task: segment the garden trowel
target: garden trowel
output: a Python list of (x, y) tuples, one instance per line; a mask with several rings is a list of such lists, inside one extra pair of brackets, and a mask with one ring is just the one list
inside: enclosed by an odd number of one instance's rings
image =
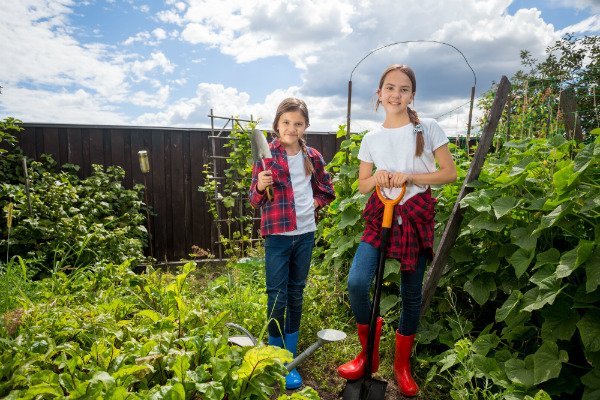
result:
[[(253, 129), (251, 136), (251, 148), (253, 160), (254, 162), (261, 161), (264, 170), (266, 170), (264, 159), (267, 158), (267, 159), (272, 158), (272, 155), (266, 138), (262, 131), (257, 129)], [(272, 202), (273, 199), (273, 190), (271, 186), (265, 188), (267, 199)]]

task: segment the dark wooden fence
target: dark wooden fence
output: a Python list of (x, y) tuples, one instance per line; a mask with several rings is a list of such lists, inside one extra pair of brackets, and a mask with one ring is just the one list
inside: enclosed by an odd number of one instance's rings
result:
[[(150, 226), (153, 254), (159, 261), (177, 261), (188, 256), (193, 245), (210, 250), (215, 254), (215, 237), (212, 218), (207, 211), (205, 195), (197, 190), (205, 181), (202, 173), (203, 165), (211, 162), (212, 151), (209, 138), (211, 129), (156, 128), (117, 126), (33, 124), (23, 124), (25, 130), (19, 137), (20, 146), (28, 157), (39, 159), (42, 154), (49, 154), (61, 165), (68, 163), (79, 165), (81, 178), (89, 176), (92, 164), (99, 164), (105, 166), (118, 165), (126, 171), (124, 186), (130, 188), (139, 183), (147, 186), (148, 203), (154, 210)], [(339, 148), (341, 140), (333, 133), (308, 132), (308, 144), (321, 152), (326, 161), (330, 161)], [(140, 170), (138, 156), (140, 150), (148, 150), (151, 171), (145, 175)], [(226, 156), (229, 151), (221, 147), (215, 155)]]

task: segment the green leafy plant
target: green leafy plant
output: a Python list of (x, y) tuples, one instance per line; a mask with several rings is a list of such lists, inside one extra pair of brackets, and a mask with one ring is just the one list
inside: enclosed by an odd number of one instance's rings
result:
[[(541, 60), (534, 59), (528, 50), (521, 51), (521, 61), (523, 68), (511, 78), (512, 89), (508, 103), (503, 112), (499, 128), (500, 134), (496, 135), (496, 146), (498, 147), (505, 141), (534, 137), (549, 137), (565, 132), (564, 116), (560, 109), (560, 93), (566, 89), (572, 89), (576, 97), (577, 107), (577, 116), (587, 140), (592, 140), (589, 133), (600, 125), (600, 88), (600, 39), (596, 36), (575, 37), (567, 35), (546, 49), (546, 58)], [(480, 102), (480, 107), (489, 110), (495, 91), (491, 89)], [(487, 121), (486, 113), (480, 122), (483, 127)]]
[(250, 143), (250, 133), (257, 123), (250, 123), (244, 128), (235, 120), (228, 140), (223, 146), (230, 151), (225, 159), (226, 167), (222, 170), (223, 176), (217, 177), (213, 176), (212, 165), (208, 164), (203, 166), (204, 183), (199, 187), (199, 191), (204, 192), (206, 195), (209, 212), (216, 224), (219, 236), (219, 243), (223, 247), (225, 255), (230, 258), (240, 258), (252, 253), (255, 246), (253, 239), (256, 226), (254, 225), (255, 212), (250, 205), (247, 198), (252, 176), (252, 161)]
[[(0, 205), (5, 209), (9, 203), (14, 205), (10, 243), (11, 255), (19, 255), (25, 258), (38, 260), (43, 269), (51, 271), (64, 268), (72, 269), (102, 261), (121, 262), (129, 258), (143, 258), (143, 246), (148, 237), (144, 224), (145, 217), (142, 211), (141, 184), (132, 189), (126, 189), (121, 185), (125, 173), (121, 167), (108, 167), (105, 172), (102, 166), (94, 165), (92, 176), (81, 180), (77, 175), (78, 166), (65, 165), (61, 171), (55, 172), (55, 162), (48, 156), (41, 162), (31, 162), (30, 169), (31, 186), (28, 200), (24, 184), (20, 183), (3, 183), (0, 187)], [(0, 241), (0, 248), (8, 252), (8, 225), (3, 225), (2, 229), (3, 237)], [(33, 212), (29, 213), (29, 199)]]
[[(5, 398), (62, 397), (84, 398), (95, 397), (141, 398), (270, 399), (287, 372), (283, 363), (292, 360), (288, 350), (262, 345), (246, 348), (229, 345), (225, 322), (229, 312), (212, 313), (200, 312), (207, 305), (202, 302), (215, 300), (195, 296), (189, 285), (196, 268), (195, 263), (186, 263), (175, 275), (148, 267), (145, 274), (136, 274), (131, 269), (130, 261), (119, 265), (109, 264), (79, 269), (68, 275), (59, 271), (53, 277), (34, 282), (41, 297), (35, 302), (27, 302), (22, 309), (5, 313), (0, 331), (0, 396)], [(316, 392), (309, 387), (290, 396), (281, 391), (279, 398), (318, 399)]]
[[(480, 375), (485, 382), (498, 386), (497, 391), (507, 390), (514, 395), (533, 395), (540, 387), (552, 396), (580, 396), (585, 399), (593, 398), (597, 386), (586, 383), (598, 374), (596, 362), (600, 349), (591, 338), (599, 334), (600, 316), (596, 311), (598, 304), (598, 279), (597, 275), (600, 213), (599, 140), (584, 146), (555, 135), (548, 140), (540, 139), (506, 142), (502, 150), (489, 156), (484, 170), (475, 185), (478, 189), (465, 197), (461, 204), (464, 209), (464, 223), (451, 255), (450, 268), (439, 285), (451, 287), (456, 294), (455, 304), (450, 308), (442, 302), (436, 302), (429, 314), (433, 322), (424, 329), (439, 341), (454, 349), (449, 354), (456, 358), (458, 339), (464, 345), (482, 340), (496, 344), (484, 354), (467, 350), (475, 361), (468, 370)], [(466, 329), (447, 313), (452, 308), (463, 310), (460, 319), (471, 322)]]
[(18, 145), (17, 137), (24, 129), (20, 126), (23, 122), (10, 116), (0, 122), (0, 181), (6, 183), (16, 183), (21, 182), (22, 170), (21, 164), (24, 155), (21, 149)]

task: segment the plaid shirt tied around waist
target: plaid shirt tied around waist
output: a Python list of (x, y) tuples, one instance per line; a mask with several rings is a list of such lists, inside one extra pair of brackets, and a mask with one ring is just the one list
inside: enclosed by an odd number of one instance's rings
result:
[[(396, 205), (394, 209), (394, 216), (387, 247), (387, 258), (392, 258), (400, 261), (402, 271), (415, 271), (418, 260), (418, 256), (421, 251), (426, 251), (431, 259), (433, 255), (435, 204), (437, 200), (432, 196), (429, 188), (426, 192), (420, 193), (412, 197), (403, 204)], [(384, 205), (379, 199), (375, 191), (368, 200), (363, 213), (366, 224), (361, 240), (377, 248), (380, 246)], [(398, 224), (398, 215), (402, 220), (402, 225)]]

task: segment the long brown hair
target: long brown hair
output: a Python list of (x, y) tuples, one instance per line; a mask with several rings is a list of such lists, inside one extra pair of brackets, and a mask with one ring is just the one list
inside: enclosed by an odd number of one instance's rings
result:
[[(410, 121), (415, 126), (416, 142), (416, 147), (415, 156), (420, 157), (424, 150), (424, 146), (423, 129), (416, 111), (407, 106), (407, 110)], [(414, 71), (408, 66), (404, 64), (392, 64), (384, 71), (380, 79), (378, 88), (381, 90), (383, 86), (385, 78), (390, 71), (398, 70), (404, 73), (410, 79), (412, 86), (412, 90), (413, 96), (416, 92), (416, 77)], [(376, 111), (381, 103), (378, 97), (375, 108)]]
[[(277, 109), (273, 124), (273, 128), (274, 136), (278, 138), (279, 137), (278, 126), (279, 120), (284, 113), (297, 111), (301, 113), (305, 120), (307, 129), (309, 125), (309, 116), (308, 109), (304, 101), (296, 98), (285, 98), (279, 105)], [(311, 175), (314, 171), (314, 167), (309, 157), (305, 140), (303, 138), (299, 138), (299, 143), (303, 153), (304, 164), (306, 175)]]

